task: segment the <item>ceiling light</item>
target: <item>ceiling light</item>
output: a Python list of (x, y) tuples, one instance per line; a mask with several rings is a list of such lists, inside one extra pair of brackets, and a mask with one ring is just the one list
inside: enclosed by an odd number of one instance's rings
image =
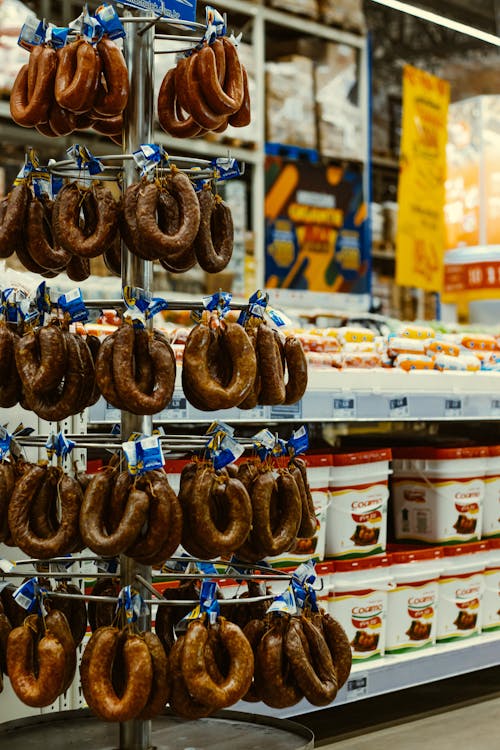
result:
[(486, 32), (479, 29), (462, 23), (430, 11), (425, 10), (398, 0), (372, 0), (372, 1), (397, 11), (403, 12), (418, 18), (478, 39), (485, 42), (496, 46), (500, 46), (500, 37)]

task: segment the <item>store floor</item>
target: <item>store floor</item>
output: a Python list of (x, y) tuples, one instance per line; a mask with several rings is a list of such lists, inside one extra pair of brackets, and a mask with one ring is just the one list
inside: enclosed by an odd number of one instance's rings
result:
[(500, 733), (500, 668), (497, 667), (387, 695), (299, 717), (295, 720), (310, 727), (316, 738), (315, 747), (324, 750), (420, 750), (424, 747), (434, 750), (456, 750), (461, 747), (466, 747), (470, 750), (490, 750), (497, 746)]

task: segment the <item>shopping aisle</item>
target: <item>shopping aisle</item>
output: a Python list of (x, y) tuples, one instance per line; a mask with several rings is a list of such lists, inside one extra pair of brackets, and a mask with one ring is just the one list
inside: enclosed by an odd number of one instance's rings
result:
[(404, 750), (420, 750), (424, 747), (442, 750), (456, 750), (460, 747), (465, 747), (469, 750), (490, 750), (495, 744), (500, 732), (500, 698), (496, 698), (413, 721), (406, 722), (390, 727), (355, 737), (328, 744), (317, 744), (324, 750), (370, 750), (377, 748)]

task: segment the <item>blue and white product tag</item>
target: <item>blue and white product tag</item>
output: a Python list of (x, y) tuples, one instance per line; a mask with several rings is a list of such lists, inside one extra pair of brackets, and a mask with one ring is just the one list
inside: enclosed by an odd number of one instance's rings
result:
[(241, 177), (241, 171), (238, 163), (235, 158), (227, 157), (217, 157), (210, 162), (215, 171), (215, 180), (225, 181), (231, 179)]
[(55, 434), (52, 431), (48, 436), (45, 445), (47, 456), (49, 460), (53, 457), (56, 451), (57, 443)]
[(207, 430), (205, 434), (208, 435), (214, 435), (218, 433), (223, 433), (223, 435), (234, 436), (235, 429), (223, 422), (218, 421), (214, 421)]
[(191, 561), (190, 557), (184, 555), (185, 560), (168, 560), (165, 562), (164, 569), (169, 571), (180, 572), (185, 572), (187, 568)]
[(112, 40), (125, 37), (126, 33), (119, 17), (114, 7), (108, 3), (104, 3), (98, 7), (95, 13), (95, 17), (103, 29), (104, 33)]
[(255, 449), (261, 460), (264, 461), (274, 449), (276, 441), (275, 435), (268, 429), (264, 428), (251, 438)]
[(81, 290), (77, 288), (64, 294), (60, 295), (57, 301), (57, 304), (63, 312), (69, 314), (70, 318), (72, 322), (80, 322), (88, 320), (89, 314), (85, 306)]
[(82, 32), (83, 38), (90, 43), (97, 43), (102, 37), (105, 31), (97, 19), (89, 14), (87, 4), (85, 4), (83, 13)]
[(299, 581), (302, 585), (306, 584), (313, 584), (316, 580), (317, 577), (313, 560), (308, 561), (300, 564), (294, 572), (293, 575), (293, 579)]
[(133, 476), (137, 475), (140, 469), (139, 464), (137, 452), (137, 442), (134, 440), (130, 440), (130, 441), (122, 443), (122, 449), (126, 459), (128, 468), (128, 472)]
[(38, 286), (35, 293), (35, 303), (36, 307), (40, 313), (43, 323), (43, 317), (45, 313), (50, 313), (51, 309), (50, 293), (45, 281), (42, 281)]
[(219, 470), (232, 463), (244, 453), (245, 448), (230, 436), (224, 436), (220, 442), (219, 446), (214, 449), (212, 458), (214, 469)]
[(145, 315), (146, 319), (151, 319), (157, 314), (161, 312), (169, 309), (169, 304), (167, 300), (160, 298), (153, 298), (149, 303)]
[(39, 608), (40, 603), (41, 614), (46, 614), (40, 601), (42, 590), (39, 585), (38, 578), (34, 577), (25, 582), (14, 591), (13, 597), (17, 604), (29, 613), (35, 613)]
[(112, 575), (117, 573), (118, 567), (118, 558), (109, 558), (105, 559), (100, 559), (96, 561), (96, 565), (99, 572), (108, 573)]
[(52, 199), (55, 199), (60, 191), (64, 185), (64, 181), (62, 177), (51, 174), (50, 179), (50, 192)]
[(23, 48), (29, 51), (35, 46), (43, 44), (45, 40), (46, 29), (46, 25), (44, 21), (40, 21), (35, 15), (29, 15), (26, 19), (22, 27), (19, 35), (17, 44)]
[(125, 286), (123, 289), (123, 297), (126, 307), (132, 312), (138, 312), (143, 316), (146, 312), (151, 300), (150, 296), (144, 289), (130, 286)]
[(136, 164), (140, 171), (141, 176), (145, 176), (153, 172), (162, 161), (163, 160), (168, 159), (168, 155), (164, 151), (163, 147), (155, 144), (141, 144), (138, 149), (133, 153), (133, 157)]
[(277, 436), (279, 435), (275, 435), (275, 443), (274, 447), (272, 451), (272, 456), (276, 458), (279, 457), (284, 456), (288, 454), (287, 446), (287, 442)]
[(291, 584), (294, 592), (298, 609), (301, 611), (308, 605), (313, 611), (318, 611), (316, 599), (316, 594), (312, 586), (316, 579), (316, 574), (313, 561), (310, 560), (305, 563), (301, 564), (296, 570), (293, 575)]
[(214, 624), (216, 621), (220, 613), (220, 606), (216, 597), (217, 587), (217, 582), (205, 579), (202, 583), (200, 594), (200, 614), (206, 613), (210, 624)]
[(83, 169), (89, 172), (90, 175), (100, 174), (103, 170), (103, 165), (101, 161), (92, 154), (88, 147), (76, 144), (67, 149), (67, 154), (76, 164), (78, 169)]
[(268, 303), (268, 295), (258, 289), (249, 299), (249, 305), (247, 309), (242, 311), (238, 320), (241, 325), (244, 325), (248, 320), (252, 318), (260, 320), (263, 320), (265, 311)]
[[(0, 571), (7, 573), (11, 572), (15, 567), (15, 562), (2, 558), (0, 558)], [(8, 581), (4, 581), (2, 586), (0, 582), (0, 591), (8, 585)]]
[(296, 604), (294, 592), (291, 586), (288, 586), (284, 592), (275, 597), (268, 609), (267, 613), (274, 612), (278, 614), (286, 614), (293, 615), (297, 614), (297, 604)]
[(218, 310), (221, 316), (223, 316), (229, 311), (232, 298), (232, 293), (228, 292), (218, 292), (209, 296), (203, 297), (203, 305), (206, 310), (211, 311)]
[(120, 0), (120, 4), (129, 7), (137, 8), (143, 11), (149, 10), (154, 12), (163, 17), (170, 19), (177, 19), (189, 21), (196, 21), (196, 0)]
[(307, 426), (301, 426), (298, 430), (294, 430), (287, 444), (288, 451), (291, 456), (294, 456), (304, 452), (309, 448), (309, 441)]
[(32, 173), (32, 184), (35, 196), (40, 199), (46, 197), (51, 199), (51, 181), (49, 172), (42, 169), (39, 169)]
[(126, 615), (127, 623), (132, 623), (137, 621), (141, 615), (146, 614), (148, 610), (140, 594), (129, 585), (121, 589), (118, 596), (117, 611), (123, 609)]
[(209, 575), (217, 576), (217, 570), (213, 563), (209, 562), (197, 561), (195, 564), (196, 568), (202, 573)]
[(285, 316), (283, 312), (277, 310), (267, 305), (266, 310), (266, 314), (275, 325), (275, 326), (280, 327), (287, 325), (290, 325), (291, 321)]
[(213, 43), (217, 37), (226, 35), (226, 25), (224, 16), (217, 10), (211, 6), (207, 6), (205, 15), (206, 17), (206, 24), (207, 28), (205, 33), (204, 38), (208, 43)]
[(67, 42), (70, 31), (70, 27), (59, 27), (49, 24), (46, 33), (46, 42), (51, 44), (56, 50), (61, 48), (65, 46)]
[(121, 433), (121, 426), (119, 423), (115, 423), (112, 428), (110, 434), (114, 436), (122, 434)]
[(21, 320), (28, 324), (35, 324), (38, 320), (40, 318), (40, 314), (34, 303), (30, 299), (26, 298), (19, 301), (18, 306), (18, 313)]
[(142, 471), (144, 472), (157, 469), (162, 469), (165, 463), (165, 461), (158, 435), (155, 435), (143, 438), (137, 442), (137, 451), (140, 452), (140, 463), (142, 466)]
[(57, 434), (55, 445), (55, 449), (56, 455), (65, 458), (75, 447), (76, 443), (65, 436), (62, 431)]
[(3, 460), (7, 455), (9, 453), (12, 439), (12, 435), (8, 432), (5, 426), (0, 426), (0, 460)]

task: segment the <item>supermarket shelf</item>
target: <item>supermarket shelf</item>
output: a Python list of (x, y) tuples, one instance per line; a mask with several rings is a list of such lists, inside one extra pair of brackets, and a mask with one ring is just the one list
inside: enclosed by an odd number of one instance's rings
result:
[(371, 159), (373, 166), (385, 167), (393, 169), (399, 169), (399, 161), (397, 158), (372, 154)]
[[(349, 680), (339, 693), (332, 708), (354, 701), (373, 697), (491, 667), (500, 665), (500, 632), (484, 634), (468, 640), (427, 648), (418, 653), (390, 656), (371, 662), (354, 665)], [(286, 718), (325, 709), (311, 705), (306, 699), (296, 705), (279, 711), (280, 718)], [(261, 703), (254, 703), (251, 709), (256, 714), (276, 716), (277, 711)], [(248, 710), (248, 703), (241, 702), (235, 706), (235, 710)]]
[[(388, 421), (498, 420), (500, 416), (500, 373), (486, 373), (417, 371), (408, 373), (400, 370), (343, 370), (310, 368), (308, 392), (300, 403), (289, 405), (257, 407), (252, 410), (229, 409), (222, 413), (225, 422), (261, 423), (306, 421), (313, 422)], [(201, 412), (188, 403), (181, 389), (180, 373), (178, 368), (176, 388), (171, 405), (157, 416), (155, 421), (173, 423), (187, 420), (192, 423), (203, 424), (221, 418), (221, 412)], [(89, 423), (113, 423), (119, 420), (119, 410), (108, 408), (102, 399), (90, 409)]]
[(395, 263), (396, 257), (395, 252), (388, 252), (381, 250), (372, 249), (371, 255), (373, 259), (378, 260), (384, 260)]

